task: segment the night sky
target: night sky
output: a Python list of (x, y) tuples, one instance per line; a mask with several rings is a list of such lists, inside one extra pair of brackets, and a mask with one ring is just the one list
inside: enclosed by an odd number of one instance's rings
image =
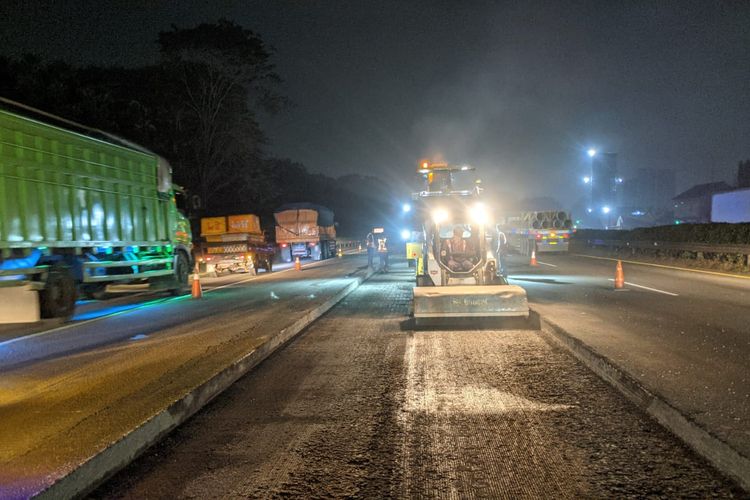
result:
[(77, 63), (132, 65), (156, 61), (156, 34), (174, 24), (184, 28), (225, 17), (259, 33), (275, 50), (274, 60), (293, 108), (265, 121), (271, 153), (302, 162), (312, 170), (328, 174), (367, 173), (411, 183), (417, 159), (426, 156), (475, 165), (490, 186), (531, 196), (551, 195), (567, 204), (584, 195), (580, 179), (586, 164), (585, 150), (591, 146), (618, 153), (622, 177), (639, 167), (676, 169), (678, 190), (713, 179), (734, 182), (737, 161), (750, 157), (750, 2), (679, 1), (619, 2), (295, 1), (274, 0), (222, 2), (122, 0), (68, 1), (4, 1), (0, 7), (0, 51), (13, 56), (27, 52)]

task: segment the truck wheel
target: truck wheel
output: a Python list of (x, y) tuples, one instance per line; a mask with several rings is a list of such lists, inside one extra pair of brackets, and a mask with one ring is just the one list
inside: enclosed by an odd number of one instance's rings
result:
[(52, 265), (48, 273), (44, 288), (40, 293), (40, 311), (43, 318), (69, 317), (72, 316), (75, 306), (77, 291), (75, 280), (72, 275), (70, 268), (66, 264), (57, 263)]
[(175, 267), (175, 279), (177, 283), (177, 287), (169, 290), (171, 294), (176, 296), (184, 294), (188, 288), (189, 274), (190, 270), (188, 260), (183, 252), (179, 252), (177, 256)]

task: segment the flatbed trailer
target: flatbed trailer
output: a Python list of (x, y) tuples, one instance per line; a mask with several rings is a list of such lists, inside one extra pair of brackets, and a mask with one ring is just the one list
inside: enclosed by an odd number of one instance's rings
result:
[(268, 242), (260, 226), (259, 218), (252, 214), (235, 215), (201, 218), (201, 237), (199, 263), (208, 271), (213, 271), (219, 274), (225, 273), (246, 272), (255, 273), (259, 268), (271, 273), (275, 254), (275, 248), (273, 244)]

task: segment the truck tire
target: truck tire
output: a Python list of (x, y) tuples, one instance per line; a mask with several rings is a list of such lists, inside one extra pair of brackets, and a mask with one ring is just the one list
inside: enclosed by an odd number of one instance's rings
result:
[(52, 265), (48, 272), (44, 288), (40, 292), (40, 310), (42, 318), (57, 318), (61, 317), (66, 318), (72, 316), (74, 311), (77, 293), (77, 288), (75, 280), (68, 265), (57, 263)]
[(184, 252), (178, 252), (175, 265), (175, 278), (177, 286), (169, 290), (170, 293), (175, 296), (181, 295), (187, 292), (190, 272), (189, 266), (189, 262)]

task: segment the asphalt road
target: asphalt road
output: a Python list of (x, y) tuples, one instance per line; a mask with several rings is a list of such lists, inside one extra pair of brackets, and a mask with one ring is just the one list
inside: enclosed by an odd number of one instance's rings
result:
[[(44, 319), (38, 322), (21, 324), (0, 324), (0, 345), (12, 343), (18, 338), (37, 334), (62, 327), (68, 327), (72, 324), (80, 324), (87, 321), (95, 320), (132, 310), (141, 307), (170, 300), (172, 296), (166, 292), (159, 292), (141, 291), (143, 292), (111, 294), (104, 300), (82, 299), (77, 302), (74, 315), (68, 321), (60, 318)], [(268, 273), (261, 271), (256, 275), (245, 273), (238, 273), (234, 274), (226, 273), (219, 276), (204, 275), (201, 280), (203, 290), (207, 291), (259, 279), (264, 279), (268, 276), (282, 272), (287, 272), (293, 267), (293, 263), (282, 263), (274, 265), (274, 273)], [(306, 265), (321, 265), (317, 263), (310, 263)]]
[(626, 370), (648, 388), (661, 396), (696, 422), (750, 458), (750, 279), (628, 263), (623, 264), (627, 290), (612, 290), (616, 261), (569, 255), (541, 254), (537, 268), (531, 268), (525, 260), (515, 256), (512, 282), (526, 288), (532, 307), (576, 337)]
[(744, 494), (539, 331), (508, 330), (413, 331), (407, 318), (412, 282), (408, 269), (394, 265), (394, 272), (372, 278), (290, 344), (249, 373), (199, 413), (91, 496), (95, 498), (388, 498), (495, 498), (730, 497)]
[(188, 298), (155, 300), (130, 310), (3, 340), (0, 346), (0, 497), (25, 497), (38, 491), (155, 414), (217, 372), (264, 343), (271, 335), (285, 328), (350, 285), (366, 263), (361, 255), (312, 264), (301, 271), (275, 272), (266, 276), (225, 278), (199, 301)]

